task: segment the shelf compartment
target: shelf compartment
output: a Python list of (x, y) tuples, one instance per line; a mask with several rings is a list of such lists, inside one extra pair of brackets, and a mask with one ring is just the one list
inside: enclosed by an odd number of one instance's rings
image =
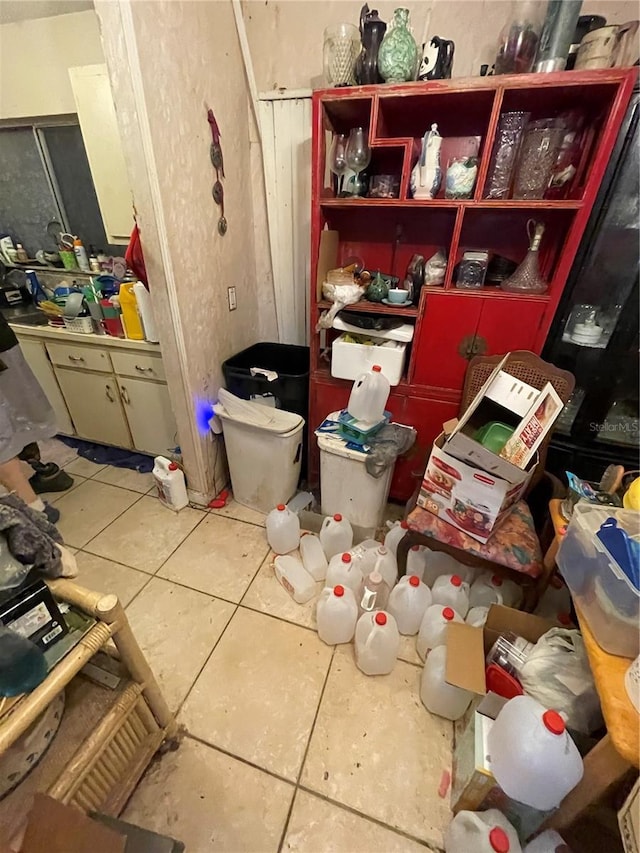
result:
[(432, 123), (437, 123), (440, 134), (444, 137), (451, 136), (477, 136), (486, 137), (495, 94), (494, 89), (488, 88), (484, 90), (452, 91), (432, 91), (414, 94), (408, 89), (404, 94), (380, 93), (377, 98), (377, 108), (374, 112), (375, 120), (374, 134), (376, 139), (388, 137), (406, 137), (421, 138), (429, 130)]
[(355, 127), (371, 128), (372, 97), (343, 97), (339, 96), (322, 100), (323, 115), (323, 129), (332, 133), (342, 133), (348, 135), (350, 130)]
[[(356, 313), (384, 314), (393, 317), (398, 317), (414, 319), (418, 318), (418, 308), (415, 306), (411, 306), (392, 308), (381, 303), (374, 303), (363, 300), (352, 305), (345, 306), (345, 310)], [(317, 303), (317, 309), (320, 311), (328, 310), (332, 307), (332, 303), (326, 300), (323, 300)], [(363, 333), (374, 334), (363, 329)], [(437, 288), (438, 291), (442, 291), (442, 288)], [(437, 289), (433, 288), (434, 292)]]

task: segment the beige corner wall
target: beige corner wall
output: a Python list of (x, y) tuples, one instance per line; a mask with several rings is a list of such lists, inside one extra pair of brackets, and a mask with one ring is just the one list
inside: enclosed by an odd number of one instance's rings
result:
[(104, 59), (96, 13), (92, 10), (0, 25), (0, 119), (61, 115), (75, 113), (76, 109), (68, 74), (68, 67), (102, 63)]
[[(322, 78), (322, 45), (324, 27), (344, 21), (357, 24), (362, 1), (354, 0), (243, 0), (242, 5), (259, 92), (281, 87), (292, 89), (317, 88), (325, 83)], [(511, 0), (422, 0), (417, 3), (406, 3), (410, 10), (414, 36), (418, 42), (423, 42), (425, 33), (453, 40), (456, 44), (453, 77), (477, 76), (481, 63), (491, 64), (495, 58), (497, 34), (509, 17), (514, 4)], [(583, 5), (583, 14), (598, 13), (605, 15), (611, 24), (638, 18), (639, 8), (636, 0), (587, 0)], [(384, 1), (368, 3), (371, 8), (377, 8), (383, 20), (389, 22), (398, 3)], [(546, 0), (540, 0), (540, 7), (546, 8)]]

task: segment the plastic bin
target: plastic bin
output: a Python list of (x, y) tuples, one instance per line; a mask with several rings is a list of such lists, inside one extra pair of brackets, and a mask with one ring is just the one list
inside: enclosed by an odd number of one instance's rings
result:
[(638, 629), (640, 613), (640, 594), (596, 534), (604, 522), (611, 517), (635, 539), (640, 541), (640, 514), (634, 511), (611, 507), (601, 507), (586, 503), (578, 503), (574, 508), (572, 518), (557, 555), (557, 564), (581, 613), (587, 621), (599, 645), (606, 651), (612, 654), (634, 658), (640, 653), (640, 633)]

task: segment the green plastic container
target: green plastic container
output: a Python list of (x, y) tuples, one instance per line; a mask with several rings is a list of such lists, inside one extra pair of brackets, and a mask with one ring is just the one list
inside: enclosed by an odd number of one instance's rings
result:
[(514, 432), (514, 428), (500, 422), (493, 421), (486, 424), (475, 432), (474, 439), (492, 452), (498, 455)]

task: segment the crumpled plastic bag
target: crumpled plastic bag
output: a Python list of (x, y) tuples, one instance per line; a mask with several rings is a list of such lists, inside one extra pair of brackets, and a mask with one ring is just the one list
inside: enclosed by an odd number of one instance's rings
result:
[(338, 312), (348, 305), (357, 303), (364, 295), (366, 287), (355, 283), (349, 284), (332, 284), (325, 282), (322, 287), (324, 297), (329, 301), (334, 303), (330, 310), (322, 313), (316, 326), (316, 331), (332, 328), (333, 321)]
[(600, 703), (589, 664), (582, 636), (579, 631), (562, 628), (552, 628), (541, 637), (520, 669), (519, 679), (525, 692), (546, 707), (556, 710), (565, 716), (567, 727), (589, 735), (604, 725)]
[(33, 567), (33, 564), (24, 564), (18, 561), (13, 555), (10, 550), (5, 536), (0, 533), (0, 590), (5, 590), (17, 587), (23, 582)]
[(367, 456), (365, 464), (367, 472), (375, 478), (380, 478), (387, 469), (394, 464), (398, 456), (402, 455), (411, 449), (416, 440), (417, 434), (416, 430), (411, 427), (397, 424), (387, 424), (369, 440), (370, 451)]

